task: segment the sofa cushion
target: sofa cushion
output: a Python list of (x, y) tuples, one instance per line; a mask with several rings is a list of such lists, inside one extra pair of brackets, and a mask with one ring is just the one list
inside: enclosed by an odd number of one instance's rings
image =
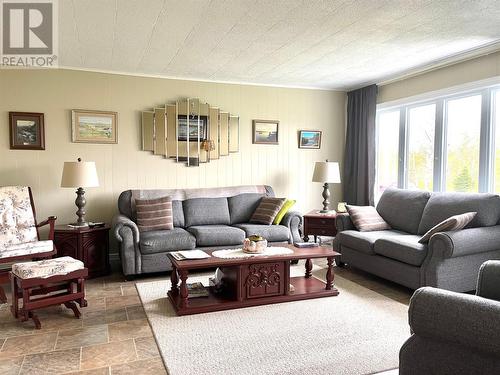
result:
[(174, 227), (184, 227), (185, 225), (183, 206), (182, 201), (177, 200), (173, 200), (175, 201), (172, 201), (173, 223)]
[(391, 228), (376, 211), (375, 207), (371, 206), (360, 206), (346, 205), (350, 217), (355, 227), (361, 232), (376, 231), (391, 229)]
[(341, 232), (337, 234), (336, 243), (339, 245), (343, 245), (355, 250), (371, 255), (375, 255), (373, 248), (375, 241), (381, 238), (387, 238), (389, 237), (405, 235), (406, 233), (400, 231), (394, 230), (389, 230), (366, 232), (361, 232), (354, 230), (347, 230)]
[(417, 243), (421, 236), (417, 235), (401, 235), (389, 238), (383, 238), (376, 240), (373, 248), (375, 253), (396, 260), (415, 266), (420, 266), (423, 262), (427, 254), (427, 245), (425, 244)]
[(242, 246), (245, 236), (245, 232), (241, 229), (234, 227), (222, 225), (205, 225), (201, 226), (193, 226), (186, 229), (195, 236), (197, 246), (226, 246), (242, 244)]
[(465, 228), (469, 228), (491, 226), (496, 225), (500, 218), (500, 198), (497, 194), (479, 193), (433, 193), (424, 210), (418, 231), (419, 234), (423, 234), (442, 221), (451, 216), (468, 212), (477, 212), (476, 216)]
[(251, 223), (271, 225), (273, 221), (279, 212), (281, 208), (285, 202), (286, 198), (263, 197), (260, 202), (257, 208), (250, 219)]
[(183, 206), (185, 225), (187, 227), (202, 225), (226, 225), (230, 224), (230, 216), (227, 198), (196, 198), (183, 201)]
[(273, 242), (288, 241), (290, 236), (290, 231), (288, 227), (281, 225), (267, 225), (246, 223), (244, 224), (235, 224), (234, 226), (239, 228), (245, 231), (246, 237), (253, 235), (259, 235), (265, 238), (269, 242)]
[(175, 228), (171, 230), (166, 230), (152, 231), (141, 233), (140, 240), (140, 251), (144, 254), (150, 254), (171, 251), (195, 249), (196, 245), (196, 238), (184, 229), (180, 228)]
[(453, 216), (439, 223), (433, 227), (422, 236), (418, 242), (421, 243), (427, 243), (433, 235), (439, 232), (450, 231), (462, 230), (465, 226), (471, 222), (477, 213), (475, 212), (469, 212), (462, 214)]
[[(410, 234), (417, 234), (424, 209), (430, 196), (429, 192), (414, 190), (409, 190), (393, 188), (387, 188), (382, 195), (376, 208), (379, 213), (382, 217), (392, 228), (406, 232)], [(452, 215), (447, 215), (447, 217)]]
[(253, 193), (248, 193), (244, 194), (241, 194), (228, 198), (228, 202), (230, 214), (230, 224), (247, 223), (258, 206), (262, 197), (264, 196), (263, 194)]
[(169, 230), (173, 229), (172, 201), (170, 196), (168, 196), (152, 199), (136, 199), (137, 224), (140, 232), (159, 230)]

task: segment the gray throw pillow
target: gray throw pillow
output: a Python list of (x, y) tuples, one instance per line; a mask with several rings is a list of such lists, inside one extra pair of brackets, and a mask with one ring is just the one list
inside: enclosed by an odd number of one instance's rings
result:
[(444, 220), (436, 225), (425, 233), (418, 242), (421, 243), (426, 243), (430, 240), (431, 236), (438, 232), (453, 231), (462, 229), (473, 220), (477, 213), (478, 212), (468, 212), (466, 213), (452, 216)]
[(260, 202), (258, 207), (254, 212), (250, 220), (250, 223), (263, 224), (267, 225), (271, 225), (286, 200), (285, 198), (279, 198), (263, 197)]
[(142, 232), (157, 230), (169, 230), (173, 229), (173, 225), (172, 202), (171, 197), (167, 196), (154, 199), (136, 199), (136, 203), (137, 223), (139, 231)]
[(390, 225), (379, 215), (375, 207), (369, 206), (357, 206), (347, 205), (347, 209), (350, 218), (356, 228), (361, 232), (375, 231), (391, 229)]

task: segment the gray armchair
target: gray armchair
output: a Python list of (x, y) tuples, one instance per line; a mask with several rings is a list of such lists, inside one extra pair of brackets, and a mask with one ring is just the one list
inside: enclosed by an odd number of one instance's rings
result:
[(487, 261), (480, 267), (478, 279), (476, 295), (463, 294), (430, 287), (424, 287), (417, 290), (411, 298), (409, 309), (409, 319), (412, 335), (403, 345), (400, 351), (400, 375), (441, 374), (500, 374), (500, 261)]

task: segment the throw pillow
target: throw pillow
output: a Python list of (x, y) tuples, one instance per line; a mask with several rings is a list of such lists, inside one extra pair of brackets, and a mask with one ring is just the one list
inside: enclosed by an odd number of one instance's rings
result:
[(143, 232), (157, 230), (169, 230), (173, 229), (172, 201), (170, 196), (153, 199), (136, 199), (135, 201), (137, 218), (137, 224), (140, 232)]
[(258, 207), (254, 212), (250, 220), (250, 223), (254, 223), (261, 224), (271, 225), (285, 202), (285, 198), (279, 198), (263, 197), (260, 202)]
[(295, 200), (291, 200), (287, 199), (278, 213), (275, 218), (273, 222), (273, 224), (278, 225), (280, 224), (283, 218), (290, 209), (296, 202)]
[(380, 216), (375, 207), (371, 206), (357, 206), (347, 205), (346, 207), (349, 215), (355, 227), (361, 232), (375, 231), (391, 229), (390, 225)]
[(462, 229), (473, 220), (477, 213), (478, 212), (468, 212), (466, 213), (452, 216), (444, 220), (436, 225), (425, 233), (418, 242), (421, 243), (427, 243), (430, 239), (432, 235), (439, 232), (460, 230)]

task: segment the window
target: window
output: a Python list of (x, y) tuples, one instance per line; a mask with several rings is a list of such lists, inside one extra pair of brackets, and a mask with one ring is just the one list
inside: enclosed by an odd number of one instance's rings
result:
[(447, 101), (446, 106), (447, 151), (446, 164), (446, 191), (471, 192), (477, 192), (479, 180), (479, 160), (480, 138), (481, 116), (481, 95), (471, 96)]
[(493, 124), (495, 131), (495, 145), (494, 168), (494, 192), (500, 192), (500, 90), (496, 90), (493, 95), (492, 116)]
[(472, 89), (434, 97), (423, 97), (420, 101), (408, 102), (393, 106), (379, 105), (377, 111), (377, 155), (375, 197), (377, 201), (385, 188), (389, 186), (432, 191), (483, 192), (490, 191), (500, 193), (500, 86), (497, 81), (494, 85)]
[(435, 136), (435, 116), (436, 104), (432, 104), (410, 108), (408, 112), (408, 150), (407, 173), (407, 188), (419, 189), (432, 191), (433, 187), (434, 140)]
[(377, 173), (375, 193), (376, 200), (386, 188), (392, 186), (397, 186), (398, 178), (398, 161), (399, 139), (399, 126), (400, 110), (397, 111), (383, 112), (379, 114), (377, 130)]

